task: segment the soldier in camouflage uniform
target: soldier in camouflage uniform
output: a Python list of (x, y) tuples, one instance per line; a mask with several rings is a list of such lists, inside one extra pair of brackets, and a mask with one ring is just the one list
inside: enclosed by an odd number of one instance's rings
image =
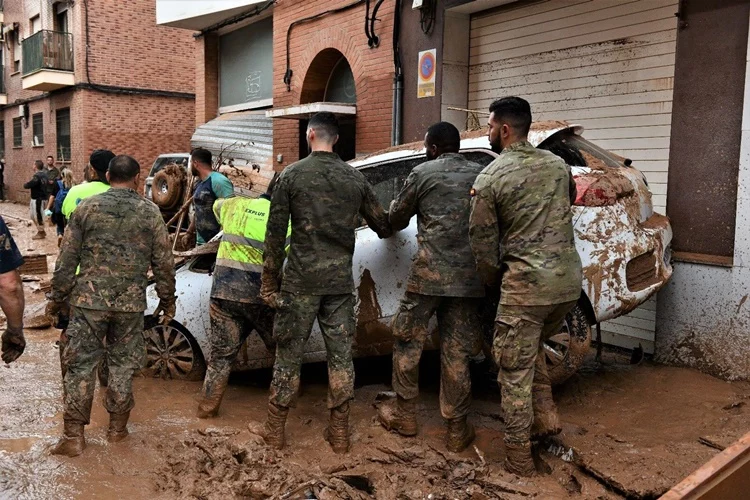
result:
[[(133, 405), (132, 380), (134, 372), (142, 367), (145, 357), (143, 330), (149, 267), (153, 270), (158, 295), (161, 301), (155, 315), (164, 311), (163, 323), (171, 320), (175, 311), (175, 275), (167, 231), (159, 210), (153, 203), (142, 198), (137, 191), (140, 167), (132, 157), (121, 155), (111, 160), (107, 174), (112, 190), (83, 200), (73, 214), (67, 227), (52, 281), (53, 314), (69, 300), (73, 315), (67, 332), (68, 342), (64, 347), (63, 360), (66, 368), (64, 378), (64, 434), (51, 453), (72, 456), (78, 456), (85, 448), (84, 427), (89, 423), (95, 382), (95, 370), (101, 359), (106, 358), (109, 368), (109, 378), (105, 406), (110, 414), (108, 438), (111, 442), (121, 441), (129, 434), (126, 425)], [(76, 269), (80, 264), (80, 272), (76, 276)]]
[(552, 153), (534, 148), (527, 140), (531, 119), (529, 102), (517, 97), (507, 97), (490, 105), (489, 137), (492, 148), (503, 153), (476, 178), (470, 223), (470, 238), (478, 269), (485, 284), (494, 285), (500, 280), (500, 302), (497, 312), (492, 352), (500, 371), (498, 376), (505, 424), (506, 470), (527, 476), (535, 473), (529, 443), (532, 432), (537, 436), (553, 434), (560, 431), (543, 353), (543, 341), (560, 329), (565, 317), (581, 295), (581, 262), (575, 247), (570, 198), (575, 189), (569, 168), (564, 161)]
[(398, 396), (395, 404), (383, 403), (378, 409), (379, 420), (387, 428), (407, 436), (418, 433), (414, 408), (418, 394), (419, 361), (428, 332), (428, 321), (436, 314), (441, 341), (441, 376), (440, 399), (441, 414), (448, 424), (447, 448), (455, 453), (464, 450), (474, 439), (474, 428), (466, 421), (471, 399), (471, 383), (468, 360), (482, 349), (482, 337), (479, 309), (484, 292), (467, 239), (470, 207), (470, 189), (483, 166), (469, 161), (459, 154), (460, 133), (451, 123), (441, 122), (431, 126), (425, 135), (426, 162), (413, 169), (398, 196), (391, 204), (389, 218), (393, 230), (402, 230), (413, 216), (418, 215), (418, 251), (413, 261), (405, 295), (391, 326), (395, 340), (393, 350), (393, 387)]
[[(307, 140), (312, 152), (308, 157), (286, 168), (281, 174), (273, 193), (266, 235), (261, 297), (276, 310), (273, 336), (277, 344), (266, 426), (250, 425), (251, 431), (264, 437), (268, 444), (280, 448), (284, 446), (284, 427), (289, 408), (294, 406), (300, 382), (300, 369), (304, 347), (317, 317), (327, 350), (329, 385), (327, 405), (331, 412), (326, 437), (335, 452), (344, 454), (349, 448), (348, 422), (350, 401), (353, 397), (354, 374), (352, 356), (352, 343), (355, 326), (352, 263), (356, 229), (362, 216), (381, 238), (391, 235), (386, 213), (378, 201), (371, 186), (360, 172), (344, 162), (332, 150), (338, 138), (338, 121), (332, 113), (323, 112), (312, 117), (307, 128)], [(282, 272), (286, 234), (290, 218), (292, 230), (288, 261)]]

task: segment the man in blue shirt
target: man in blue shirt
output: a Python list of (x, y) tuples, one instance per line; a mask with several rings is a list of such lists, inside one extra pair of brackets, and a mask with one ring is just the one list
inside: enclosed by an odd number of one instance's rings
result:
[(18, 269), (23, 263), (23, 259), (2, 217), (0, 217), (0, 306), (7, 319), (7, 326), (1, 337), (2, 361), (9, 363), (14, 362), (25, 350), (25, 341), (23, 333), (23, 313), (25, 304), (24, 293), (21, 279)]
[(195, 225), (197, 245), (203, 245), (220, 232), (220, 225), (213, 212), (214, 202), (218, 199), (232, 197), (234, 189), (228, 178), (212, 169), (212, 153), (204, 148), (197, 148), (191, 154), (191, 166), (192, 174), (198, 177), (199, 181), (193, 195), (193, 202), (195, 213)]

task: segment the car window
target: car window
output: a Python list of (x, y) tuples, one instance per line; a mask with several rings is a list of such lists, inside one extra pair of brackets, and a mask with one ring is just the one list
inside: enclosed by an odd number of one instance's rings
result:
[(623, 159), (612, 153), (597, 146), (571, 131), (565, 131), (553, 135), (538, 146), (541, 149), (547, 150), (562, 158), (569, 166), (587, 166), (593, 168), (605, 166), (615, 168), (623, 166)]
[(152, 177), (164, 168), (171, 163), (181, 164), (186, 167), (187, 163), (187, 157), (161, 157), (157, 158), (152, 167), (151, 171), (149, 175)]
[(216, 253), (207, 254), (197, 256), (190, 264), (190, 270), (194, 272), (201, 273), (212, 273), (216, 260)]
[[(388, 210), (391, 202), (399, 193), (412, 169), (426, 161), (426, 157), (420, 156), (372, 166), (361, 171), (372, 185), (376, 195), (379, 201), (385, 210)], [(462, 154), (469, 160), (480, 164), (486, 166), (497, 157), (488, 151), (468, 151)], [(361, 226), (366, 224), (361, 220)]]

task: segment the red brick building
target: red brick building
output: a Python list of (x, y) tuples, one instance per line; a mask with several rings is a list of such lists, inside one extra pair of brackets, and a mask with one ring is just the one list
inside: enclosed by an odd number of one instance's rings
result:
[(131, 0), (124, 2), (101, 0), (59, 1), (4, 0), (3, 4), (2, 91), (0, 106), (0, 155), (6, 159), (6, 197), (16, 200), (27, 200), (29, 192), (21, 187), (33, 173), (33, 161), (53, 154), (61, 165), (71, 165), (78, 183), (82, 180), (84, 167), (93, 148), (104, 148), (134, 156), (140, 163), (144, 177), (155, 158), (162, 153), (188, 151), (195, 124), (194, 42), (190, 32), (154, 25), (155, 9), (154, 0)]

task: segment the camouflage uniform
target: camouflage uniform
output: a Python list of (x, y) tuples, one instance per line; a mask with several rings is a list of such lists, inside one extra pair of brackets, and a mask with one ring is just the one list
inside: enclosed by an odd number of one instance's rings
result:
[(543, 354), (543, 336), (554, 334), (581, 294), (581, 263), (575, 247), (570, 196), (573, 183), (569, 168), (560, 158), (549, 152), (537, 149), (526, 141), (519, 141), (506, 148), (500, 157), (483, 170), (475, 181), (470, 226), (471, 244), (483, 282), (493, 285), (501, 277), (500, 304), (497, 311), (493, 355), (500, 369), (498, 377), (506, 426), (506, 443), (521, 444), (528, 442), (533, 419), (532, 402), (532, 389), (551, 392)]
[[(62, 357), (66, 370), (63, 378), (64, 392), (64, 421), (86, 425), (89, 421), (97, 366), (104, 357), (109, 367), (109, 382), (105, 406), (111, 414), (127, 413), (134, 405), (131, 386), (133, 373), (143, 366), (145, 352), (143, 334), (143, 312), (146, 307), (147, 270), (153, 270), (158, 295), (164, 302), (175, 301), (175, 283), (173, 261), (166, 227), (157, 207), (131, 189), (111, 189), (105, 193), (83, 200), (73, 213), (66, 231), (52, 281), (51, 300), (57, 303), (69, 301), (72, 308), (72, 316)], [(76, 269), (80, 264), (80, 272), (76, 276)]]
[[(288, 167), (281, 173), (271, 197), (271, 209), (266, 234), (261, 296), (273, 302), (276, 294), (277, 312), (274, 327), (274, 339), (277, 343), (270, 402), (283, 408), (294, 405), (299, 384), (300, 368), (304, 346), (317, 317), (326, 344), (329, 376), (328, 408), (336, 408), (353, 398), (352, 342), (355, 325), (352, 266), (352, 258), (355, 242), (355, 229), (360, 227), (360, 215), (381, 238), (391, 234), (386, 214), (376, 197), (372, 188), (361, 173), (341, 160), (336, 153), (313, 152), (306, 158)], [(287, 231), (290, 218), (292, 229), (288, 260), (281, 277)]]
[(469, 358), (481, 351), (482, 337), (479, 309), (484, 292), (468, 242), (468, 229), (471, 187), (483, 166), (467, 160), (459, 153), (446, 153), (413, 169), (399, 195), (391, 204), (389, 219), (394, 230), (404, 229), (413, 215), (418, 215), (418, 250), (413, 262), (407, 284), (407, 291), (391, 326), (395, 339), (393, 357), (393, 386), (398, 395), (407, 401), (418, 396), (419, 361), (428, 331), (428, 320), (436, 314), (441, 341), (441, 380), (440, 399), (442, 416), (448, 420), (467, 416), (471, 398), (471, 384), (469, 370)]

